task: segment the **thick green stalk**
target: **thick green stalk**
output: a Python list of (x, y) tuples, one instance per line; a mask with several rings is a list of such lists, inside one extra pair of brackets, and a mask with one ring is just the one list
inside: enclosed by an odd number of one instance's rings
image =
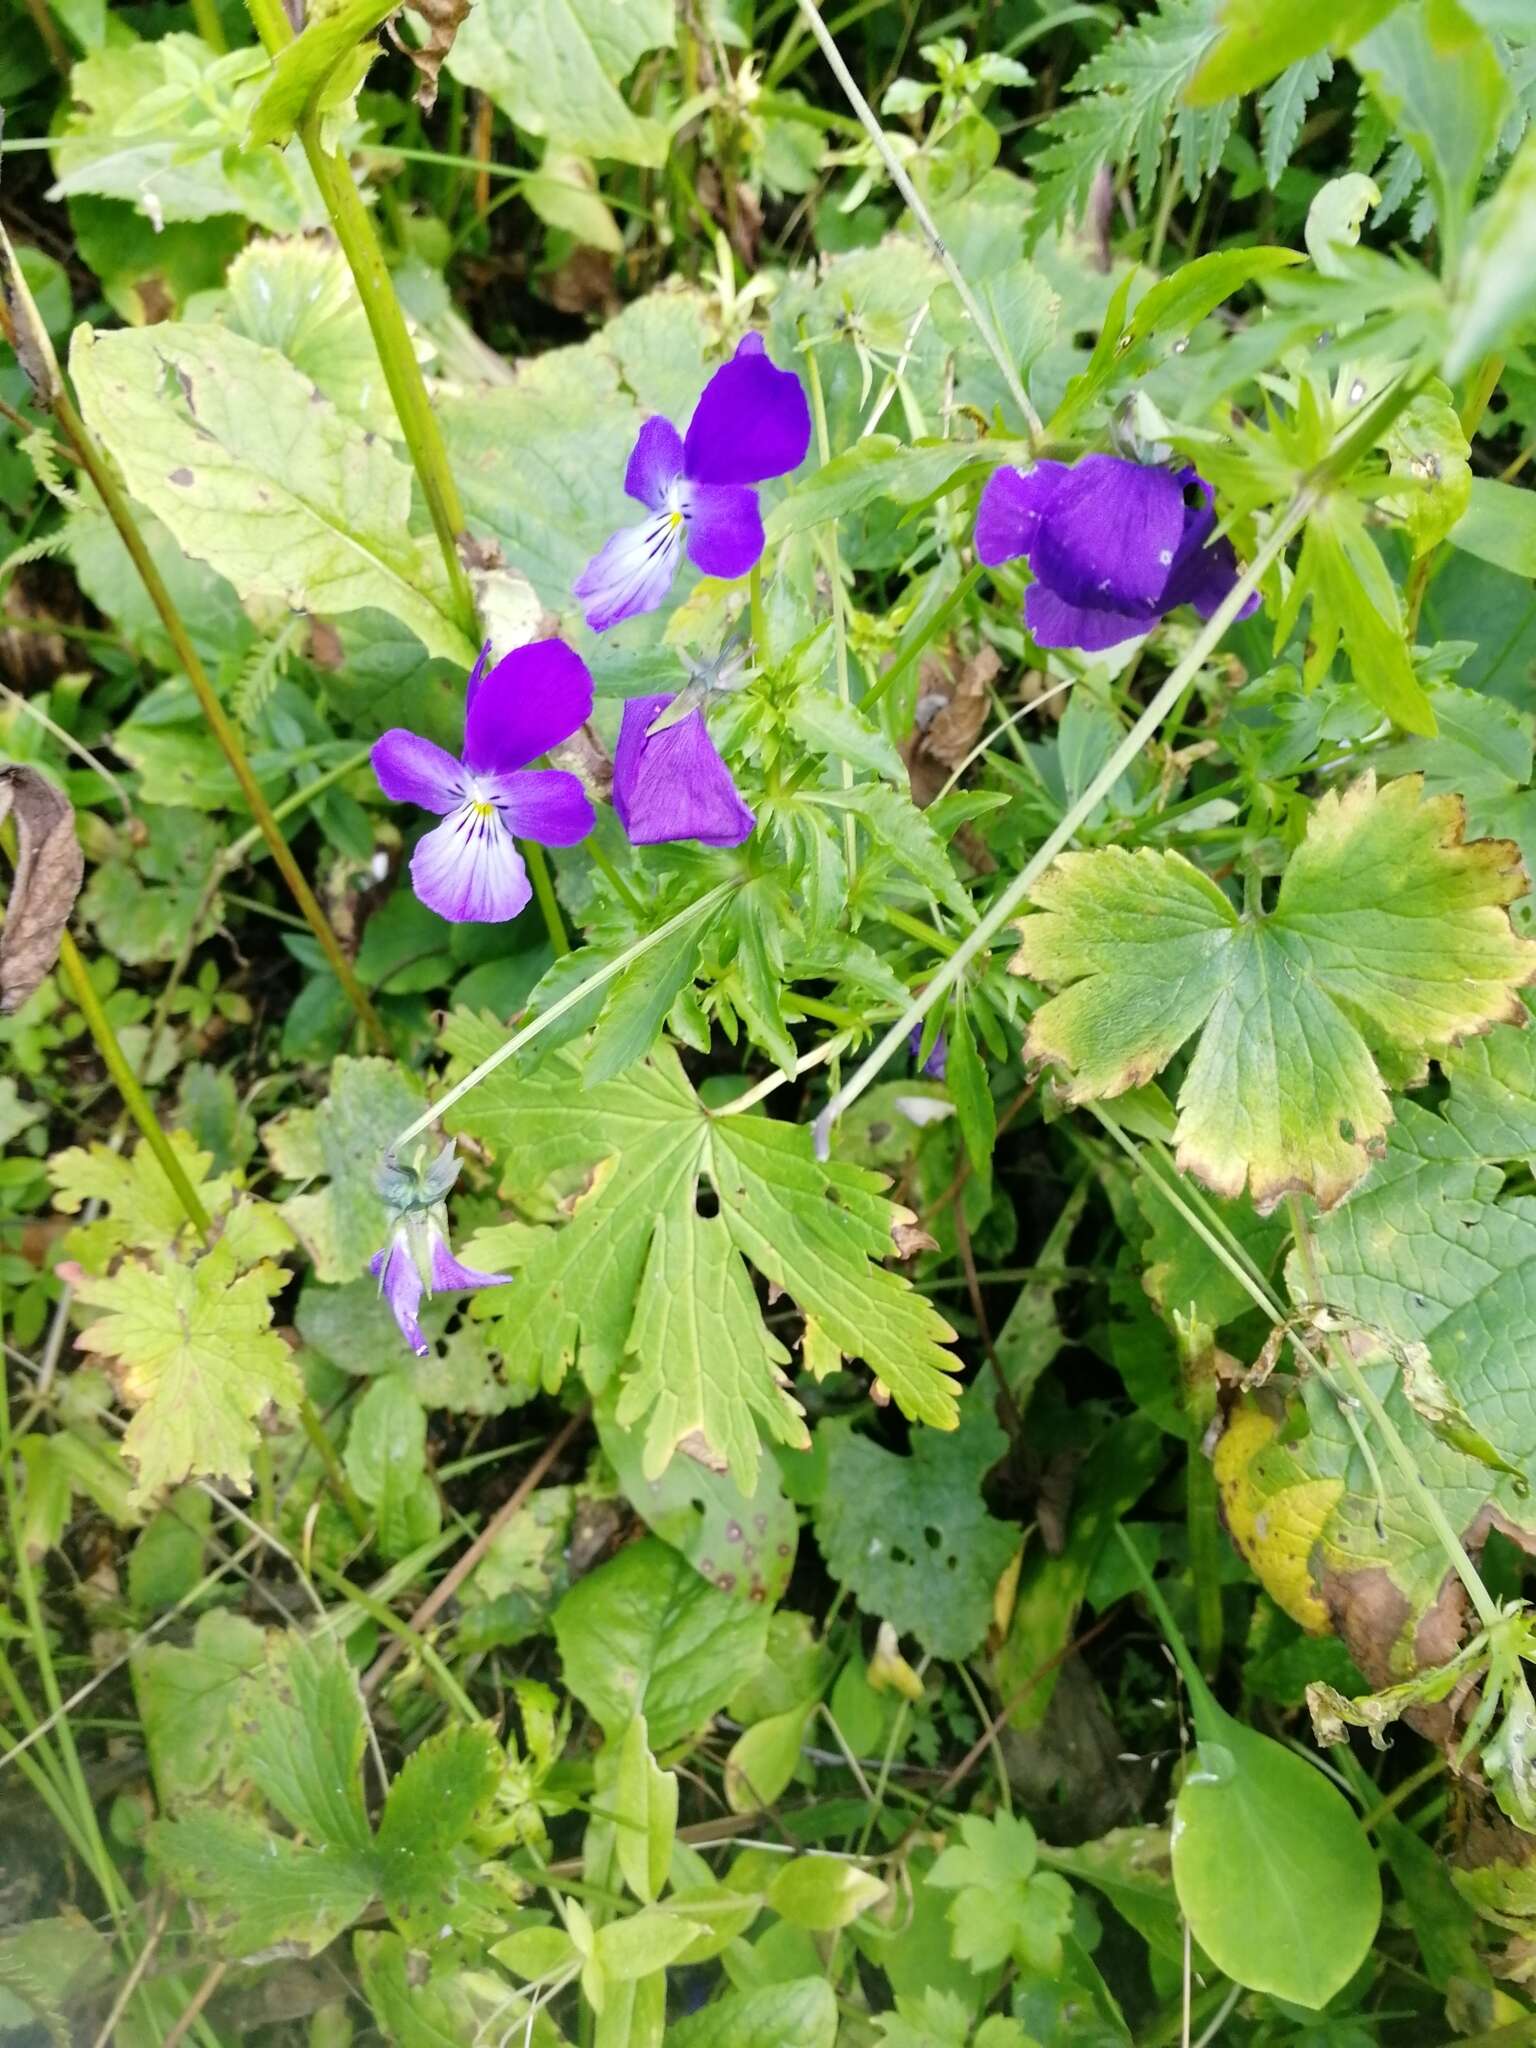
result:
[(310, 112), (300, 126), (300, 138), (339, 243), (351, 269), (397, 415), (440, 546), (459, 624), (472, 639), (475, 632), (474, 604), (457, 545), (466, 522), (436, 415), (432, 410), (415, 351), (371, 218), (344, 157), (323, 144), (318, 113)]
[(55, 418), (95, 487), (164, 626), (181, 669), (189, 681), (204, 716), (234, 774), (243, 797), (289, 889), (362, 1024), (381, 1049), (390, 1051), (389, 1039), (302, 870), (272, 816), (271, 808), (253, 773), (239, 735), (217, 695), (139, 529), (133, 510), (106, 456), (62, 387), (50, 399)]
[(212, 1224), (118, 1041), (117, 1036), (71, 934), (66, 930), (62, 936), (59, 957), (76, 1003), (125, 1106), (159, 1164), (192, 1226), (206, 1238)]

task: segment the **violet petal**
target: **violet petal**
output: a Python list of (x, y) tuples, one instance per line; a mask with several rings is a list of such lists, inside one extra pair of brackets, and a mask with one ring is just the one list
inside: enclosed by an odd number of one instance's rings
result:
[(998, 469), (989, 477), (980, 497), (974, 529), (974, 542), (978, 559), (992, 566), (1031, 553), (1038, 535), (1041, 518), (1048, 513), (1061, 479), (1069, 474), (1066, 465), (1048, 459), (1040, 461), (1028, 472), (1011, 467)]
[(588, 626), (599, 633), (630, 618), (658, 609), (668, 594), (683, 547), (682, 515), (663, 512), (640, 524), (618, 530), (586, 566), (573, 585), (573, 594), (582, 605)]
[(798, 375), (774, 366), (759, 337), (747, 337), (732, 359), (714, 373), (695, 408), (684, 439), (684, 471), (691, 483), (748, 485), (794, 470), (804, 458), (809, 445), (811, 426), (808, 404)]
[(670, 486), (683, 474), (683, 442), (674, 424), (663, 416), (656, 415), (645, 419), (626, 468), (624, 487), (627, 494), (651, 510), (659, 512), (665, 508)]
[(464, 769), (459, 761), (431, 741), (399, 727), (385, 732), (370, 750), (372, 766), (383, 793), (393, 801), (412, 803), (439, 814), (447, 813), (464, 799)]
[(1158, 617), (1156, 609), (1148, 608), (1140, 614), (1073, 605), (1046, 586), (1036, 582), (1025, 594), (1024, 621), (1036, 644), (1043, 648), (1073, 648), (1088, 652), (1102, 651), (1148, 632)]
[(373, 1256), (369, 1263), (369, 1272), (381, 1281), (380, 1289), (402, 1334), (417, 1356), (427, 1356), (429, 1348), (417, 1320), (417, 1312), (423, 1292), (423, 1283), (403, 1234), (397, 1233), (388, 1246)]
[(451, 922), (505, 922), (517, 916), (531, 898), (531, 888), (509, 824), (494, 804), (482, 800), (465, 802), (418, 842), (411, 861), (412, 884), (419, 901)]
[(573, 845), (586, 837), (595, 822), (592, 804), (578, 777), (564, 770), (521, 770), (495, 778), (497, 791), (504, 799), (506, 821), (515, 835), (553, 846)]
[(430, 1232), (430, 1255), (431, 1289), (433, 1293), (471, 1290), (509, 1283), (511, 1275), (484, 1273), (463, 1265), (453, 1255), (451, 1249), (435, 1226)]
[(614, 760), (613, 800), (622, 827), (633, 845), (689, 840), (717, 848), (739, 845), (754, 828), (755, 816), (742, 800), (729, 771), (710, 738), (703, 716), (697, 711), (648, 738), (645, 729), (673, 700), (672, 694), (664, 693), (627, 700)]
[(572, 648), (558, 638), (547, 638), (513, 649), (496, 664), (480, 685), (466, 716), (464, 761), (471, 774), (502, 774), (525, 766), (568, 737), (591, 715), (593, 682), (585, 664)]
[(727, 579), (738, 578), (748, 573), (761, 557), (764, 545), (764, 531), (756, 491), (748, 486), (690, 484), (686, 500), (688, 554), (693, 562), (704, 574)]
[(1185, 529), (1183, 489), (1172, 472), (1096, 453), (1083, 458), (1056, 485), (1048, 518), (1041, 523), (1030, 559), (1037, 578), (1073, 606), (1128, 611), (1160, 601)]

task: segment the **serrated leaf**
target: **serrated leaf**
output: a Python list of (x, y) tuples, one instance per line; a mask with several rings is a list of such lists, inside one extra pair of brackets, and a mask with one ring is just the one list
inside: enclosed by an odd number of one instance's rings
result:
[(1304, 53), (1289, 64), (1261, 95), (1259, 103), (1263, 139), (1262, 160), (1269, 189), (1276, 189), (1301, 132), (1307, 108), (1325, 82), (1333, 77), (1333, 62), (1325, 48)]
[(360, 1773), (365, 1740), (365, 1714), (356, 1676), (334, 1637), (307, 1638), (292, 1632), (268, 1640), (266, 1669), (247, 1680), (242, 1699), (245, 1760), (264, 1797), (292, 1827), (318, 1842), (360, 1855), (368, 1854), (372, 1840), (364, 1807)]
[(752, 1287), (723, 1218), (699, 1216), (690, 1191), (683, 1189), (655, 1227), (628, 1342), (639, 1366), (624, 1382), (616, 1414), (621, 1429), (645, 1421), (644, 1474), (658, 1480), (684, 1439), (695, 1437), (730, 1469), (745, 1495), (754, 1493), (759, 1471), (759, 1428), (772, 1440), (803, 1450), (810, 1445), (800, 1406), (785, 1390), (790, 1353), (764, 1326)]
[(823, 1422), (819, 1435), (827, 1458), (827, 1483), (815, 1511), (817, 1538), (833, 1577), (849, 1586), (863, 1611), (914, 1637), (932, 1655), (951, 1659), (971, 1655), (987, 1632), (996, 1582), (1019, 1546), (1018, 1530), (991, 1517), (981, 1497), (981, 1480), (1006, 1448), (1005, 1436), (989, 1413), (979, 1407), (970, 1410), (954, 1435), (915, 1431), (908, 1456), (890, 1453), (841, 1422)]
[(847, 789), (820, 789), (807, 793), (806, 800), (831, 810), (853, 813), (867, 830), (877, 849), (899, 871), (904, 872), (968, 923), (974, 916), (973, 906), (952, 865), (947, 848), (923, 813), (914, 807), (907, 792), (883, 783), (863, 783)]
[(1327, 674), (1341, 641), (1348, 655), (1354, 680), (1365, 695), (1403, 729), (1433, 737), (1434, 721), (1428, 698), (1414, 673), (1404, 635), (1399, 595), (1357, 502), (1344, 494), (1330, 494), (1308, 520), (1291, 587), (1276, 624), (1277, 645), (1291, 631), (1303, 602), (1311, 598), (1310, 646), (1303, 673), (1311, 685)]
[(106, 1312), (77, 1337), (78, 1346), (107, 1360), (123, 1402), (134, 1410), (124, 1438), (124, 1453), (138, 1469), (130, 1504), (143, 1505), (160, 1490), (194, 1475), (223, 1478), (248, 1491), (259, 1418), (269, 1404), (291, 1417), (297, 1410), (302, 1389), (293, 1353), (271, 1329), (271, 1298), (286, 1286), (287, 1275), (265, 1262), (236, 1278), (237, 1260), (223, 1241), (191, 1266), (126, 1260), (110, 1278), (84, 1278), (76, 1288), (79, 1301)]
[[(94, 1141), (89, 1148), (71, 1147), (53, 1156), (48, 1170), (55, 1189), (55, 1206), (65, 1214), (78, 1215), (93, 1198), (108, 1211), (91, 1226), (95, 1239), (109, 1249), (165, 1250), (184, 1238), (197, 1236), (179, 1197), (149, 1145), (140, 1140), (129, 1154)], [(210, 1216), (220, 1216), (232, 1198), (235, 1186), (231, 1177), (210, 1174), (211, 1160), (183, 1130), (168, 1133), (170, 1149), (183, 1168), (193, 1192)]]
[(680, 2020), (670, 2031), (674, 2048), (834, 2048), (838, 2026), (838, 2011), (834, 1992), (825, 1977), (803, 1977), (753, 1990), (728, 1992), (722, 2000)]
[(149, 1832), (153, 1857), (182, 1894), (209, 1904), (211, 1929), (222, 1949), (232, 1956), (255, 1955), (289, 1942), (308, 1954), (317, 1954), (358, 1917), (375, 1895), (374, 1872), (366, 1856), (328, 1845), (307, 1846), (277, 1835), (263, 1823), (242, 1813), (208, 1808), (189, 1813), (178, 1820), (156, 1822)]
[(1330, 1207), (1361, 1179), (1393, 1113), (1375, 1056), (1418, 1057), (1524, 1012), (1514, 991), (1536, 972), (1536, 946), (1515, 936), (1505, 906), (1525, 891), (1526, 878), (1508, 841), (1463, 842), (1463, 812), (1456, 798), (1425, 795), (1416, 776), (1377, 787), (1369, 775), (1318, 803), (1268, 916), (1241, 917), (1218, 888), (1179, 854), (1115, 849), (1064, 856), (1034, 889), (1040, 915), (1023, 919), (1016, 970), (1064, 991), (1036, 1011), (1025, 1047), (1032, 1058), (1066, 1068), (1070, 1101), (1112, 1097), (1152, 1077), (1198, 1031), (1200, 1040), (1178, 1099), (1178, 1164), (1227, 1197), (1248, 1188), (1263, 1214), (1290, 1188), (1306, 1189)]
[[(449, 1128), (469, 1130), (500, 1150), (504, 1192), (536, 1211), (552, 1176), (589, 1175), (562, 1224), (524, 1237), (507, 1251), (518, 1267), (517, 1284), (488, 1306), (502, 1353), (553, 1388), (576, 1361), (595, 1387), (629, 1368), (646, 1375), (645, 1388), (667, 1384), (669, 1360), (651, 1361), (651, 1346), (666, 1341), (673, 1322), (653, 1290), (642, 1298), (647, 1262), (681, 1249), (683, 1238), (652, 1254), (659, 1225), (685, 1232), (698, 1272), (721, 1289), (718, 1312), (739, 1342), (745, 1343), (746, 1279), (725, 1278), (739, 1256), (829, 1329), (847, 1356), (863, 1358), (909, 1412), (945, 1427), (953, 1417), (947, 1325), (907, 1281), (885, 1267), (896, 1213), (876, 1174), (815, 1161), (809, 1131), (756, 1116), (709, 1115), (670, 1050), (664, 1049), (620, 1079), (591, 1087), (573, 1055), (551, 1056), (531, 1075), (492, 1074), (449, 1119)], [(496, 1026), (459, 1015), (450, 1022), (444, 1044), (466, 1064), (480, 1059), (500, 1041)], [(733, 1253), (717, 1233), (699, 1232), (680, 1220), (702, 1176), (713, 1185)], [(712, 1395), (713, 1425), (734, 1445), (755, 1425), (748, 1416), (727, 1424), (717, 1385)], [(765, 1366), (763, 1398), (775, 1411), (774, 1356), (764, 1338), (755, 1353)]]
[(387, 443), (342, 414), (284, 357), (224, 328), (165, 323), (149, 329), (98, 334), (85, 325), (76, 330), (70, 361), (83, 412), (116, 460), (132, 495), (164, 524), (187, 553), (226, 574), (240, 594), (330, 616), (371, 608), (386, 611), (419, 637), (429, 653), (469, 666), (475, 651), (451, 617), (452, 601), (437, 545), (410, 535), (411, 471)]
[(668, 138), (661, 122), (633, 113), (619, 85), (648, 50), (672, 47), (677, 29), (671, 0), (631, 0), (618, 8), (608, 0), (480, 0), (465, 22), (447, 58), (447, 70), (466, 85), (484, 91), (519, 128), (546, 139), (553, 149), (656, 166), (665, 160)]
[(163, 1642), (141, 1643), (129, 1659), (135, 1699), (145, 1738), (161, 1813), (176, 1813), (191, 1799), (213, 1790), (233, 1764), (238, 1741), (237, 1720), (244, 1679), (263, 1664), (265, 1649), (263, 1632), (245, 1617), (217, 1608), (199, 1617), (186, 1648)]
[(701, 919), (680, 928), (671, 938), (652, 948), (614, 981), (602, 1010), (586, 1069), (589, 1086), (615, 1079), (652, 1049), (671, 1009), (683, 991), (690, 988), (697, 970), (702, 941), (713, 920)]
[(611, 1739), (620, 1735), (636, 1712), (645, 1715), (651, 1741), (660, 1752), (693, 1733), (717, 1711), (762, 1659), (768, 1623), (767, 1608), (738, 1601), (708, 1585), (679, 1554), (652, 1536), (627, 1548), (577, 1582), (554, 1611), (553, 1626), (567, 1685)]
[(505, 1757), (490, 1728), (479, 1725), (453, 1725), (438, 1732), (414, 1751), (390, 1786), (374, 1845), (378, 1886), (393, 1919), (420, 1939), (439, 1928), (444, 1919), (444, 1894), (455, 1877), (457, 1851), (489, 1805), (504, 1770)]
[(374, 1185), (384, 1148), (421, 1112), (425, 1099), (419, 1083), (388, 1060), (342, 1056), (332, 1066), (329, 1092), (318, 1108), (290, 1110), (264, 1127), (262, 1135), (276, 1171), (293, 1180), (326, 1179), (324, 1188), (293, 1195), (280, 1205), (282, 1214), (314, 1261), (315, 1278), (327, 1283), (349, 1282), (365, 1271), (369, 1259), (387, 1241), (391, 1218)]

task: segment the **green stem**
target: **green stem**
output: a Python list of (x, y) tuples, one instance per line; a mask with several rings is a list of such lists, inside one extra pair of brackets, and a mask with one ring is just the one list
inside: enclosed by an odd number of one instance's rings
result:
[(299, 1418), (306, 1437), (319, 1458), (332, 1491), (360, 1538), (367, 1540), (372, 1526), (365, 1509), (347, 1478), (324, 1424), (309, 1396), (301, 1396)]
[(759, 669), (766, 667), (769, 659), (769, 647), (766, 614), (763, 600), (761, 556), (753, 565), (749, 575), (749, 614), (754, 653)]
[(190, 7), (199, 37), (211, 50), (220, 55), (227, 53), (229, 47), (215, 0), (190, 0)]
[(717, 909), (738, 886), (733, 881), (720, 884), (615, 956), (506, 1041), (394, 1139), (389, 1151), (396, 1154), (435, 1123), (501, 1065), (567, 1013), (687, 923)]
[(521, 842), (521, 850), (535, 899), (539, 907), (553, 953), (558, 958), (570, 953), (571, 948), (543, 847), (536, 842), (525, 840)]
[(1125, 1552), (1135, 1577), (1185, 1681), (1198, 1736), (1201, 1741), (1219, 1740), (1224, 1713), (1215, 1700), (1150, 1571), (1122, 1524), (1116, 1522), (1115, 1534)]
[(66, 930), (62, 936), (59, 956), (76, 1003), (123, 1102), (150, 1147), (192, 1226), (206, 1239), (211, 1230), (211, 1222), (118, 1041), (117, 1036), (71, 934)]
[[(363, 747), (295, 790), (271, 808), (271, 820), (278, 825), (295, 813), (306, 808), (328, 790), (368, 764), (372, 750), (371, 745)], [(230, 844), (221, 858), (220, 867), (230, 871), (239, 866), (263, 835), (261, 826), (257, 825), (250, 828)]]
[(352, 272), (384, 374), (440, 546), (459, 623), (473, 639), (475, 628), (473, 600), (458, 549), (458, 539), (466, 523), (436, 416), (432, 410), (409, 331), (392, 283), (375, 229), (344, 156), (324, 147), (318, 112), (310, 112), (300, 126), (300, 138), (338, 240)]
[[(836, 520), (830, 520), (823, 527), (822, 544), (827, 568), (833, 616), (835, 668), (838, 700), (844, 711), (851, 706), (847, 642), (846, 601)], [(815, 347), (806, 342), (805, 323), (799, 323), (802, 351), (806, 365), (819, 462), (823, 468), (830, 462), (831, 452), (823, 389)], [(843, 819), (848, 888), (852, 890), (857, 866), (857, 823), (851, 811)], [(844, 758), (839, 764), (841, 786), (851, 788), (855, 780), (852, 764)]]
[(390, 1041), (308, 882), (280, 830), (250, 766), (239, 735), (219, 699), (157, 567), (146, 546), (131, 507), (105, 455), (66, 392), (58, 390), (50, 401), (56, 420), (95, 487), (164, 626), (179, 665), (191, 685), (205, 719), (225, 755), (252, 816), (298, 906), (362, 1024), (381, 1049), (388, 1053)]
[(874, 914), (883, 922), (903, 932), (925, 946), (946, 955), (953, 954), (960, 942), (938, 931), (915, 916), (895, 906), (880, 905)]

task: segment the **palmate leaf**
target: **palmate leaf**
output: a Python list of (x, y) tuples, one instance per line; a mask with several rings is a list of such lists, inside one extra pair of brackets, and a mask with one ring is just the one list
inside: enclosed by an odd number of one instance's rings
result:
[[(1536, 1157), (1536, 1038), (1503, 1026), (1445, 1059), (1451, 1091), (1439, 1115), (1404, 1102), (1384, 1154), (1360, 1189), (1317, 1226), (1316, 1249), (1322, 1294), (1391, 1417), (1427, 1487), (1474, 1552), (1492, 1525), (1536, 1550), (1536, 1402), (1528, 1362), (1536, 1343), (1536, 1199), (1502, 1193), (1505, 1165)], [(1215, 1460), (1230, 1523), (1249, 1562), (1279, 1602), (1310, 1628), (1334, 1627), (1374, 1684), (1406, 1677), (1425, 1663), (1442, 1661), (1457, 1644), (1463, 1601), (1439, 1536), (1378, 1442), (1367, 1452), (1335, 1390), (1308, 1376), (1297, 1392), (1307, 1425), (1278, 1436), (1276, 1416), (1254, 1395), (1235, 1408)], [(1449, 1428), (1423, 1396), (1416, 1348), (1462, 1418)], [(1288, 1278), (1298, 1303), (1313, 1306), (1313, 1290), (1294, 1266)]]
[[(567, 1220), (532, 1233), (523, 1226), (481, 1233), (465, 1250), (472, 1259), (503, 1258), (517, 1271), (516, 1285), (481, 1300), (505, 1358), (552, 1389), (576, 1363), (595, 1389), (626, 1373), (621, 1397), (628, 1422), (648, 1413), (646, 1469), (659, 1472), (680, 1440), (697, 1432), (704, 1450), (726, 1461), (745, 1492), (754, 1480), (759, 1427), (786, 1443), (803, 1442), (797, 1409), (779, 1390), (783, 1354), (762, 1329), (744, 1260), (816, 1322), (844, 1355), (865, 1360), (909, 1414), (945, 1429), (955, 1418), (949, 1326), (907, 1281), (884, 1266), (900, 1211), (882, 1195), (882, 1177), (856, 1167), (816, 1162), (808, 1131), (758, 1116), (712, 1115), (701, 1103), (672, 1051), (663, 1049), (619, 1078), (590, 1086), (574, 1053), (548, 1057), (532, 1075), (504, 1069), (488, 1078), (447, 1121), (498, 1150), (503, 1192), (530, 1213), (548, 1213), (549, 1185), (588, 1176), (566, 1204)], [(501, 1041), (499, 1026), (458, 1013), (446, 1028), (444, 1044), (466, 1066), (484, 1058)], [(705, 1181), (719, 1204), (717, 1218), (698, 1216), (696, 1196)], [(671, 1298), (686, 1283), (690, 1300)]]
[(445, 571), (435, 546), (410, 535), (411, 471), (387, 443), (342, 413), (286, 358), (222, 327), (163, 323), (152, 328), (103, 334), (77, 328), (69, 361), (85, 416), (118, 463), (131, 494), (166, 526), (185, 552), (221, 571), (245, 599), (268, 599), (328, 617), (368, 608), (386, 611), (419, 637), (428, 652), (469, 665), (475, 652), (451, 618)]
[(1504, 840), (1463, 841), (1464, 812), (1457, 797), (1426, 795), (1417, 775), (1381, 787), (1371, 774), (1317, 804), (1269, 915), (1242, 917), (1217, 886), (1178, 853), (1113, 848), (1063, 856), (1036, 886), (1013, 969), (1063, 991), (1035, 1012), (1026, 1044), (1031, 1058), (1067, 1069), (1069, 1101), (1113, 1097), (1159, 1073), (1189, 1037), (1201, 1034), (1179, 1097), (1178, 1163), (1222, 1195), (1237, 1196), (1246, 1184), (1262, 1214), (1291, 1189), (1307, 1190), (1328, 1208), (1359, 1182), (1393, 1114), (1377, 1057), (1411, 1071), (1427, 1054), (1525, 1013), (1514, 991), (1536, 973), (1536, 945), (1515, 936), (1506, 907), (1528, 887), (1516, 848)]
[(193, 1265), (126, 1260), (110, 1278), (83, 1278), (76, 1288), (79, 1301), (106, 1312), (77, 1337), (78, 1346), (106, 1359), (124, 1402), (135, 1410), (124, 1438), (124, 1452), (139, 1474), (129, 1503), (142, 1506), (161, 1489), (195, 1474), (225, 1479), (248, 1490), (259, 1415), (270, 1403), (289, 1416), (297, 1411), (302, 1383), (290, 1348), (271, 1329), (271, 1299), (286, 1283), (287, 1275), (268, 1261), (237, 1277), (238, 1262), (232, 1245), (222, 1240)]

